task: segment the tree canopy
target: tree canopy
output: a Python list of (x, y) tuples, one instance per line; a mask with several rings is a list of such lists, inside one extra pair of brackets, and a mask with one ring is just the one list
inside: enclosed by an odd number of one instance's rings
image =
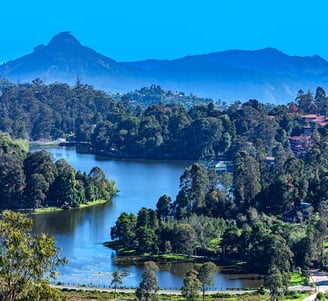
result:
[(66, 259), (60, 257), (59, 249), (55, 246), (55, 242), (53, 238), (44, 234), (36, 236), (31, 233), (32, 229), (32, 220), (21, 214), (9, 211), (4, 211), (0, 223), (0, 294), (1, 300), (7, 301), (26, 300), (62, 300), (59, 293), (49, 286), (49, 278), (56, 278), (56, 268), (66, 262)]

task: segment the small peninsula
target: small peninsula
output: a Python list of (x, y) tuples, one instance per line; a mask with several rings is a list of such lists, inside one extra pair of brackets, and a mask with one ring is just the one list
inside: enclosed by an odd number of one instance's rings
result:
[(0, 164), (1, 168), (0, 191), (0, 209), (39, 209), (36, 211), (51, 211), (55, 208), (67, 209), (93, 205), (109, 201), (117, 191), (115, 181), (109, 181), (100, 167), (93, 167), (89, 173), (77, 171), (64, 159), (60, 159), (55, 162), (51, 154), (43, 150), (42, 151), (28, 152), (28, 145), (26, 141), (17, 139), (15, 140), (6, 134), (0, 134), (0, 147), (1, 159)]

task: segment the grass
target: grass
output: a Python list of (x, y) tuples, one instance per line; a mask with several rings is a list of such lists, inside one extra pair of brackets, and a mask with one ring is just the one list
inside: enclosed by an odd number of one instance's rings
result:
[(63, 210), (62, 208), (54, 207), (48, 207), (44, 208), (37, 208), (33, 210), (33, 214), (36, 214), (49, 213), (61, 211)]
[(107, 202), (107, 200), (101, 199), (99, 200), (97, 200), (85, 203), (86, 204), (80, 204), (78, 208), (79, 209), (88, 207), (98, 205), (103, 204)]
[(186, 255), (176, 254), (170, 253), (160, 254), (146, 253), (141, 254), (146, 257), (157, 259), (164, 259), (172, 261), (180, 260), (187, 261), (191, 259), (193, 259), (192, 258)]
[[(37, 208), (32, 211), (33, 214), (39, 214), (56, 212), (64, 210), (67, 210), (62, 208), (56, 207), (46, 207), (44, 208)], [(74, 209), (81, 209), (97, 205), (103, 204), (107, 202), (107, 200), (100, 199), (100, 200), (91, 201), (84, 204), (80, 204), (79, 207), (75, 208), (71, 208)]]
[(127, 256), (130, 255), (134, 255), (136, 254), (136, 250), (133, 249), (119, 248), (117, 250), (121, 256), (122, 253), (122, 256), (127, 255)]
[(136, 299), (134, 295), (133, 294), (127, 295), (129, 294), (117, 294), (115, 298), (113, 293), (105, 293), (93, 291), (64, 291), (63, 293), (67, 300), (72, 301), (81, 301), (98, 300), (102, 301), (115, 300), (134, 300)]
[(324, 244), (324, 248), (327, 249), (328, 247), (328, 241), (325, 241)]
[(304, 293), (306, 292), (299, 293), (301, 292), (295, 292), (295, 294), (288, 296), (284, 297), (278, 300), (285, 301), (292, 301), (290, 300), (297, 301), (301, 301), (305, 299), (307, 297), (311, 295), (310, 293)]
[(213, 250), (214, 251), (217, 247), (218, 246), (220, 245), (221, 239), (222, 238), (214, 238), (216, 239), (212, 239), (209, 244), (209, 249)]
[(304, 276), (299, 273), (295, 272), (292, 272), (291, 274), (290, 285), (303, 285), (307, 283), (308, 282), (308, 278)]
[(183, 255), (173, 254), (161, 254), (157, 255), (149, 255), (150, 257), (163, 259), (172, 260), (190, 260), (191, 258), (187, 256)]

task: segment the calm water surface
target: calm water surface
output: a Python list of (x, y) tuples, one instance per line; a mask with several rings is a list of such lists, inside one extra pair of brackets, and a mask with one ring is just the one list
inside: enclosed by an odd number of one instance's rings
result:
[[(180, 161), (117, 160), (102, 158), (89, 154), (77, 154), (74, 148), (58, 148), (54, 147), (45, 149), (54, 155), (55, 161), (62, 158), (66, 160), (77, 170), (88, 172), (95, 166), (99, 166), (106, 174), (109, 179), (117, 180), (117, 186), (120, 191), (113, 199), (112, 203), (86, 208), (39, 215), (34, 215), (34, 232), (39, 233), (47, 233), (55, 237), (57, 246), (61, 248), (61, 254), (69, 259), (68, 265), (59, 269), (59, 276), (56, 281), (73, 284), (90, 284), (102, 286), (108, 286), (111, 280), (110, 273), (122, 267), (115, 260), (115, 251), (103, 246), (103, 242), (110, 240), (110, 229), (114, 224), (121, 212), (137, 213), (142, 206), (155, 209), (158, 198), (166, 192), (174, 200), (179, 188), (179, 179), (184, 169), (190, 162)], [(164, 288), (181, 288), (185, 273), (192, 268), (192, 263), (171, 263), (164, 265), (158, 273), (159, 285)], [(219, 272), (215, 274), (215, 287), (219, 289), (231, 288), (256, 287), (261, 285), (261, 281), (254, 279), (255, 275), (230, 274)], [(137, 265), (129, 265), (130, 275), (124, 279), (123, 286), (134, 287), (138, 286), (141, 280), (142, 267)], [(31, 150), (39, 150), (38, 147)]]

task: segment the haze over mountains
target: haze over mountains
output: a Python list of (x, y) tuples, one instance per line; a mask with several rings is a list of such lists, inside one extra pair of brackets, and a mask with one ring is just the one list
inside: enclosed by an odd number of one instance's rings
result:
[(232, 50), (207, 54), (189, 56), (172, 60), (160, 60), (152, 59), (134, 62), (118, 62), (113, 59), (98, 53), (92, 49), (82, 45), (70, 32), (62, 32), (53, 37), (49, 44), (37, 46), (32, 53), (0, 65), (0, 76), (15, 82), (29, 82), (37, 77), (48, 83), (56, 81), (74, 84), (78, 76), (85, 83), (93, 85), (98, 88), (113, 92), (126, 92), (156, 83), (166, 89), (191, 93), (204, 97), (210, 97), (215, 100), (220, 99), (227, 101), (240, 100), (244, 101), (253, 98), (263, 102), (286, 103), (294, 100), (299, 89), (314, 91), (317, 86), (328, 87), (328, 62), (319, 56), (315, 55), (310, 57), (289, 56), (273, 48), (268, 48), (254, 51)]

